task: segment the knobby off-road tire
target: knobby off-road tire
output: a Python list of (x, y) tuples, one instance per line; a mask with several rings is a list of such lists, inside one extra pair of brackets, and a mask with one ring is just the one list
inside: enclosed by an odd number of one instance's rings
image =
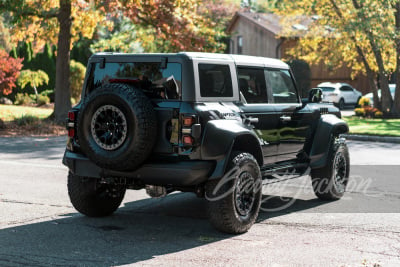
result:
[(85, 99), (81, 111), (78, 116), (78, 133), (77, 133), (81, 148), (88, 158), (99, 166), (110, 169), (121, 170), (132, 170), (136, 168), (147, 159), (150, 154), (155, 143), (157, 131), (157, 123), (156, 114), (150, 101), (141, 91), (127, 84), (114, 84), (110, 83), (98, 88)]
[(315, 193), (317, 197), (323, 200), (335, 200), (339, 199), (344, 195), (349, 178), (350, 166), (350, 162), (348, 149), (346, 144), (337, 138), (332, 138), (328, 154), (327, 164), (323, 168), (313, 169), (311, 172), (311, 176), (313, 188)]
[(69, 173), (68, 178), (68, 191), (71, 202), (76, 210), (85, 215), (92, 217), (101, 217), (110, 215), (118, 208), (122, 201), (126, 192), (126, 188), (120, 185), (101, 184), (99, 179), (87, 177), (82, 177)]
[(210, 181), (206, 184), (206, 198), (208, 201), (208, 213), (211, 224), (220, 231), (232, 234), (237, 234), (246, 232), (253, 225), (257, 218), (260, 209), (262, 193), (261, 186), (261, 174), (260, 169), (256, 160), (251, 154), (236, 152), (233, 156), (226, 174), (222, 179)]

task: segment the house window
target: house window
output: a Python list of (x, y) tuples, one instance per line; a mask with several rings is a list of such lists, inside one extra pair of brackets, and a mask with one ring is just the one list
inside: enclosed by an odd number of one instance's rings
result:
[(242, 54), (243, 52), (243, 40), (242, 36), (238, 36), (237, 39), (237, 54)]

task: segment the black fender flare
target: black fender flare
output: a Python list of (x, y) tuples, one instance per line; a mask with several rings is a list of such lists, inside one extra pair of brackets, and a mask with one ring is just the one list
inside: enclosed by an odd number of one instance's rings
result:
[(317, 125), (316, 132), (315, 132), (310, 152), (310, 166), (312, 169), (319, 168), (325, 166), (327, 161), (331, 140), (335, 136), (349, 132), (349, 127), (345, 121), (332, 114), (325, 114), (327, 115), (322, 115)]
[(216, 166), (208, 179), (216, 179), (222, 177), (225, 173), (230, 156), (233, 150), (245, 151), (251, 153), (256, 159), (259, 165), (262, 166), (263, 162), (263, 155), (259, 139), (253, 131), (245, 126), (243, 123), (237, 120), (211, 120), (206, 125), (202, 139), (201, 152), (201, 156), (202, 160), (211, 160), (216, 161)]

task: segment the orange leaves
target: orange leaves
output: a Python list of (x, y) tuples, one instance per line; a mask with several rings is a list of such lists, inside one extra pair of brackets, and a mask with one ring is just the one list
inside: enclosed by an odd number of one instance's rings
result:
[(22, 60), (24, 59), (16, 59), (9, 56), (5, 50), (1, 49), (0, 50), (0, 91), (5, 95), (7, 95), (11, 93), (13, 88), (17, 86), (16, 85), (15, 83), (20, 73), (20, 71), (22, 67)]
[[(175, 52), (184, 50), (189, 51), (219, 51), (223, 45), (219, 43), (214, 37), (218, 35), (213, 22), (210, 18), (207, 18), (198, 12), (198, 8), (204, 2), (193, 0), (150, 0), (136, 1), (132, 0), (130, 1), (119, 1), (120, 5), (120, 9), (124, 15), (130, 18), (134, 24), (139, 25), (146, 29), (152, 29), (155, 36), (152, 36), (156, 41), (159, 52)], [(149, 37), (144, 36), (140, 36), (145, 39)], [(142, 43), (147, 43), (144, 39)]]

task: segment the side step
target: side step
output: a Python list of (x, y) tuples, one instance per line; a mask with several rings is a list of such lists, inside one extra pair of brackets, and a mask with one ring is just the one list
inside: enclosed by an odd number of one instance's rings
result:
[(310, 170), (309, 168), (309, 164), (305, 163), (287, 162), (280, 164), (275, 164), (268, 166), (265, 167), (261, 169), (262, 177), (264, 179), (272, 179), (285, 180), (299, 177), (308, 174)]

